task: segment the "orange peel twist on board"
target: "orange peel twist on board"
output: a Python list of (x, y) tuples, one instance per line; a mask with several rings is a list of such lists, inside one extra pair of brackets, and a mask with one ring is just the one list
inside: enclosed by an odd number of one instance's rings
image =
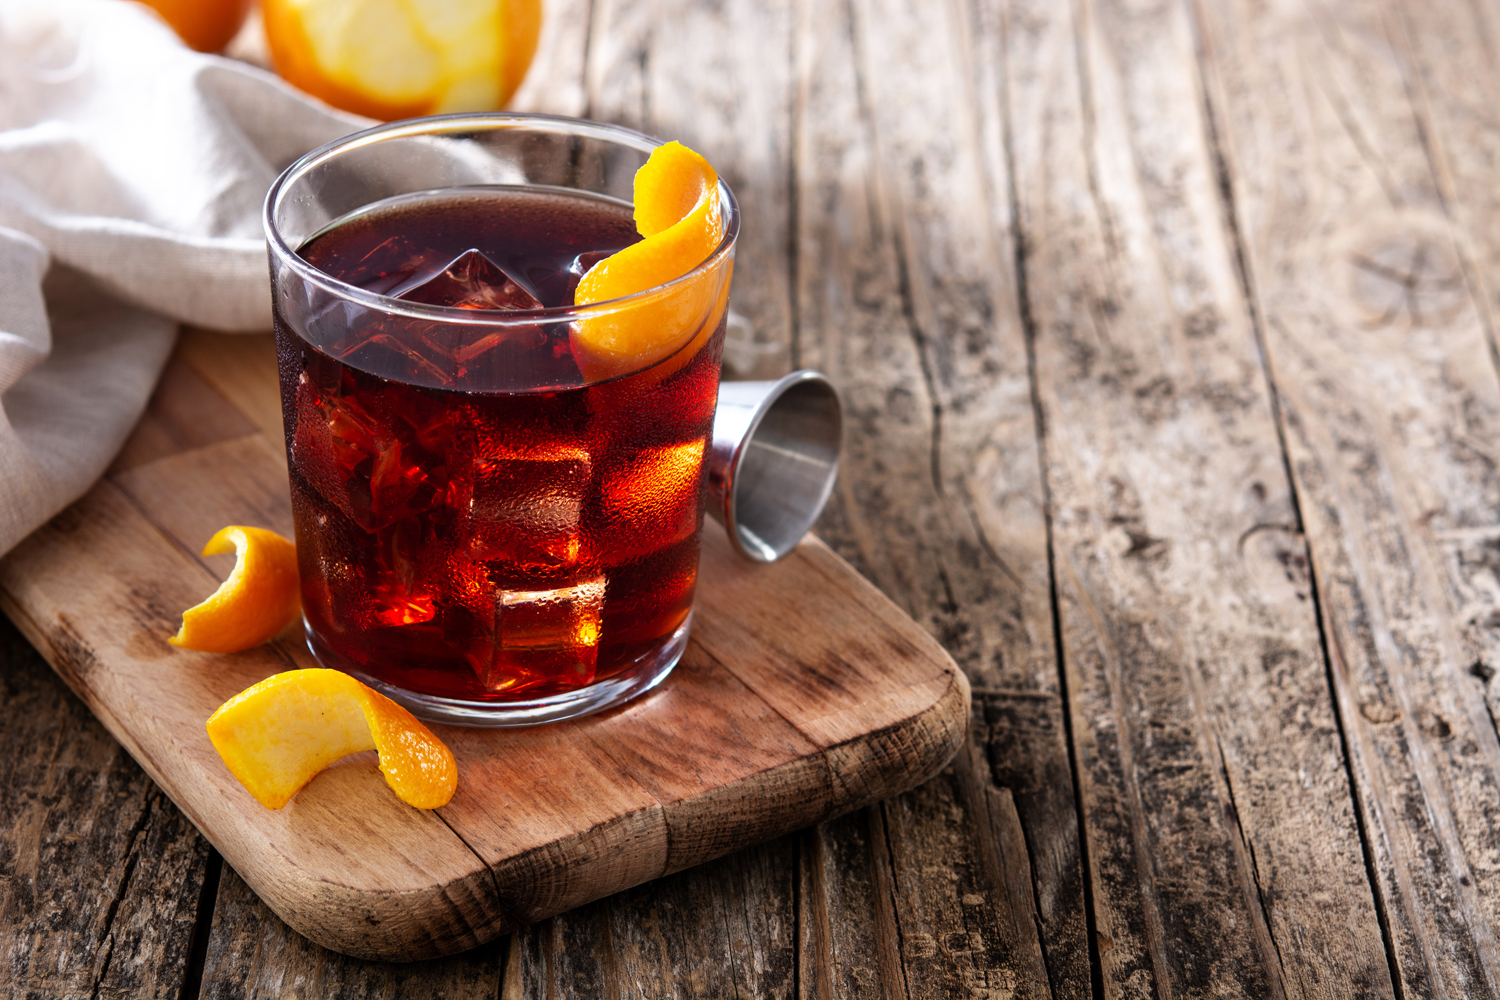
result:
[(387, 783), (401, 800), (417, 808), (434, 809), (449, 803), (457, 786), (457, 764), (449, 748), (404, 708), (341, 671), (316, 668), (289, 671), (267, 678), (230, 699), (211, 716), (206, 725), (210, 739), (234, 777), (266, 808), (280, 809), (320, 771), (346, 755), (375, 748)]
[(167, 640), (174, 645), (198, 651), (225, 653), (239, 652), (265, 642), (290, 626), (301, 612), (297, 558), (294, 544), (277, 533), (255, 527), (227, 526), (215, 534), (202, 551), (205, 556), (236, 552), (236, 566), (211, 597), (183, 613), (183, 623), (177, 634)]
[[(575, 293), (575, 306), (591, 305), (647, 291), (687, 275), (711, 256), (724, 239), (726, 222), (720, 201), (716, 171), (702, 156), (675, 141), (656, 148), (634, 177), (634, 219), (642, 240), (598, 262), (583, 276)], [(731, 260), (707, 270), (653, 296), (647, 296), (606, 315), (586, 317), (575, 323), (571, 336), (572, 351), (586, 379), (595, 381), (627, 374), (670, 357), (657, 376), (664, 376), (687, 362), (715, 330), (727, 304)]]

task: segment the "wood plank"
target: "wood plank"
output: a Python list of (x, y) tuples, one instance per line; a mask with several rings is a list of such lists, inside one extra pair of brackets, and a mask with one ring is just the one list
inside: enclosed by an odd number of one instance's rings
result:
[(794, 842), (781, 840), (722, 859), (711, 870), (687, 872), (609, 900), (609, 933), (623, 995), (715, 999), (730, 996), (793, 998), (795, 926), (793, 915)]
[[(1086, 997), (1092, 994), (1085, 916), (1074, 908), (1084, 892), (1077, 837), (1046, 837), (1046, 831), (1077, 828), (1077, 814), (1070, 793), (1073, 783), (1069, 760), (1055, 748), (1065, 737), (1064, 704), (1058, 694), (981, 688), (974, 690), (975, 709), (969, 749), (975, 770), (988, 769), (990, 781), (964, 778), (966, 796), (982, 795), (969, 807), (977, 825), (988, 821), (993, 833), (980, 844), (991, 843), (1000, 860), (1001, 880), (991, 884), (1004, 885), (1014, 900), (1007, 914), (997, 913), (995, 920), (1018, 920), (1035, 911), (1054, 996)], [(1033, 888), (1024, 900), (1016, 897), (1015, 873), (1025, 870)]]
[(1297, 515), (1223, 211), (1201, 103), (1192, 25), (1183, 6), (1081, 2), (1070, 7), (1021, 0), (1004, 5), (1006, 110), (1045, 438), (1058, 598), (1104, 991), (1108, 996), (1331, 996), (1392, 994), (1325, 671)]
[(800, 975), (802, 997), (830, 1000), (836, 997), (878, 1000), (907, 994), (898, 955), (892, 955), (892, 943), (899, 935), (888, 905), (880, 903), (874, 875), (875, 854), (868, 834), (872, 816), (879, 808), (873, 807), (806, 831), (801, 844), (799, 873)]
[(503, 938), (455, 957), (397, 964), (356, 959), (322, 948), (287, 928), (232, 869), (225, 868), (217, 893), (199, 997), (209, 1000), (280, 1000), (287, 997), (314, 997), (324, 1000), (397, 1000), (401, 998), (441, 998), (445, 1000), (487, 1000), (497, 994), (509, 941)]
[[(268, 528), (292, 538), (293, 532), (288, 485), (283, 478), (272, 478), (277, 447), (258, 432), (223, 442), (207, 450), (190, 450), (140, 466), (119, 470), (109, 477), (112, 484), (125, 494), (160, 533), (207, 568), (221, 582), (234, 567), (234, 555), (204, 557), (199, 555), (204, 545), (226, 523)], [(212, 502), (205, 502), (205, 494), (212, 495)]]
[[(674, 685), (653, 698), (652, 712), (633, 705), (604, 719), (589, 734), (590, 740), (640, 782), (662, 806), (668, 845), (664, 872), (676, 872), (744, 846), (795, 830), (835, 808), (836, 776), (824, 754), (789, 721), (695, 641), (674, 673)], [(702, 719), (703, 726), (689, 735), (669, 723), (682, 718)], [(713, 752), (716, 747), (733, 748), (730, 754)], [(859, 803), (836, 803), (848, 808)]]
[(212, 388), (231, 408), (274, 443), (283, 441), (283, 427), (274, 338), (272, 334), (224, 334), (193, 328), (183, 328), (178, 344), (177, 359)]
[(0, 994), (9, 997), (116, 996), (175, 999), (184, 988), (209, 852), (208, 844), (59, 680), (10, 622), (0, 622), (0, 817), (0, 965), (7, 971)]
[[(797, 33), (796, 178), (799, 340), (802, 362), (829, 372), (843, 391), (848, 431), (840, 485), (818, 530), (950, 650), (975, 685), (1038, 695), (1060, 710), (1059, 676), (1053, 650), (1043, 491), (1009, 229), (1008, 191), (998, 117), (980, 112), (995, 103), (992, 65), (973, 49), (974, 39), (994, 29), (961, 6), (863, 2), (800, 5)], [(987, 941), (978, 949), (984, 978), (1086, 997), (1090, 978), (1077, 821), (1063, 727), (1029, 735), (1024, 746), (996, 724), (982, 735), (995, 740), (994, 767), (971, 770), (957, 811), (932, 814), (886, 808), (879, 820), (918, 852), (896, 861), (915, 870), (927, 864), (975, 873), (979, 908), (945, 908), (934, 895), (914, 909), (891, 908), (890, 934), (922, 933), (936, 940), (962, 935), (982, 910)], [(994, 832), (983, 809), (997, 783), (1014, 790), (1042, 922), (1010, 912), (1014, 896), (993, 864)], [(905, 983), (867, 967), (870, 978), (804, 970), (833, 994), (855, 989), (939, 991), (975, 959), (938, 952), (938, 964), (902, 955)], [(819, 961), (847, 962), (869, 944), (837, 941), (864, 912), (843, 910), (864, 897), (824, 880), (816, 889), (831, 894), (810, 909), (830, 930), (805, 952)], [(862, 829), (843, 823), (815, 840), (825, 858), (869, 846)], [(1046, 965), (1039, 978), (1035, 950), (1040, 936)], [(867, 861), (872, 880), (886, 863)]]
[(502, 1000), (615, 998), (748, 997), (788, 1000), (796, 996), (794, 891), (796, 838), (783, 838), (642, 886), (527, 927), (515, 936)]
[(609, 900), (603, 900), (529, 926), (514, 934), (501, 1000), (553, 1000), (557, 998), (606, 997), (611, 999), (630, 995), (621, 992), (612, 944), (602, 920), (609, 910)]
[(110, 472), (120, 471), (189, 449), (209, 445), (253, 432), (256, 428), (236, 410), (223, 405), (214, 388), (178, 352), (170, 359), (142, 416), (111, 465)]
[[(874, 726), (879, 719), (906, 718), (944, 694), (955, 682), (941, 647), (874, 588), (851, 588), (858, 575), (816, 538), (807, 539), (790, 557), (769, 566), (739, 559), (715, 536), (703, 548), (699, 573), (715, 584), (700, 594), (701, 621), (695, 622), (696, 640), (820, 748), (834, 748)], [(863, 633), (834, 632), (828, 625), (851, 611), (880, 626)], [(766, 592), (795, 595), (799, 615), (789, 616), (786, 608), (754, 600), (754, 595)], [(878, 687), (888, 700), (871, 699), (868, 691)]]
[[(1031, 875), (1017, 815), (1007, 789), (984, 788), (983, 772), (972, 765), (973, 746), (965, 748), (961, 763), (926, 785), (880, 805), (891, 872), (892, 902), (900, 929), (901, 955), (909, 997), (973, 995), (987, 991), (1017, 997), (1051, 997), (1032, 901)], [(1009, 870), (1002, 864), (1001, 842), (1008, 848)]]
[[(1457, 3), (1422, 5), (1392, 4), (1385, 19), (1390, 40), (1404, 67), (1403, 82), (1408, 82), (1416, 116), (1421, 125), (1422, 149), (1429, 159), (1444, 210), (1459, 235), (1453, 247), (1475, 309), (1493, 346), (1500, 338), (1497, 269), (1500, 265), (1500, 239), (1494, 235), (1500, 219), (1500, 199), (1495, 194), (1493, 165), (1500, 154), (1500, 70), (1493, 55), (1500, 49), (1500, 18), (1490, 5)], [(1444, 283), (1445, 276), (1433, 272), (1420, 290), (1427, 295), (1439, 294), (1448, 303), (1456, 297), (1456, 287)]]
[[(973, 817), (972, 834), (978, 864), (972, 876), (976, 885), (985, 885), (994, 896), (1003, 898), (1003, 903), (986, 910), (984, 893), (964, 892), (959, 895), (963, 922), (984, 927), (988, 922), (1011, 921), (1010, 929), (999, 934), (969, 933), (973, 952), (986, 945), (992, 949), (1005, 946), (1016, 948), (1021, 954), (1001, 957), (1001, 963), (973, 965), (970, 974), (984, 989), (1009, 990), (1016, 996), (1053, 996), (1070, 991), (1071, 984), (1063, 982), (1060, 990), (1050, 987), (1045, 960), (1046, 945), (1041, 939), (1041, 914), (1025, 834), (1012, 788), (1002, 785), (997, 787), (983, 779), (982, 734), (954, 758), (951, 770), (965, 810)], [(1015, 970), (1030, 974), (1026, 979), (1018, 979)], [(921, 874), (930, 878), (930, 867)]]
[[(796, 884), (798, 876), (798, 834), (728, 856), (719, 863), (726, 877), (709, 883), (715, 893), (723, 892), (719, 887), (727, 880), (730, 890), (722, 895), (723, 923), (727, 929), (736, 995), (771, 1000), (796, 1000), (797, 972), (796, 948), (797, 944)], [(683, 874), (695, 878), (696, 871)]]
[(725, 378), (775, 378), (800, 365), (794, 338), (791, 284), (798, 257), (789, 255), (791, 212), (789, 122), (793, 90), (790, 59), (794, 5), (790, 0), (764, 0), (758, 3), (704, 3), (693, 0), (662, 0), (647, 5), (595, 0), (587, 77), (587, 117), (624, 124), (663, 138), (680, 140), (709, 158), (736, 195), (742, 214), (730, 308), (749, 325), (733, 323), (725, 342)]
[(1244, 253), (1307, 532), (1342, 723), (1358, 783), (1368, 851), (1388, 929), (1391, 965), (1407, 996), (1500, 996), (1500, 882), (1491, 859), (1500, 848), (1492, 818), (1500, 807), (1500, 748), (1486, 686), (1495, 649), (1493, 543), (1500, 482), (1493, 443), (1500, 428), (1500, 384), (1495, 375), (1492, 309), (1483, 272), (1497, 244), (1484, 226), (1496, 207), (1492, 176), (1480, 180), (1479, 163), (1496, 142), (1493, 12), (1481, 5), (1421, 7), (1393, 2), (1298, 11), (1232, 4), (1201, 11), (1205, 74)]
[[(1437, 316), (1457, 298), (1459, 270), (1478, 320), (1485, 333), (1492, 363), (1500, 356), (1500, 314), (1495, 266), (1500, 260), (1500, 242), (1495, 226), (1500, 216), (1500, 199), (1494, 189), (1493, 157), (1500, 146), (1500, 82), (1493, 54), (1500, 43), (1500, 17), (1485, 5), (1421, 7), (1401, 3), (1386, 16), (1388, 36), (1402, 66), (1426, 152), (1453, 238), (1446, 268), (1425, 268), (1414, 290), (1428, 307), (1423, 314)], [(1450, 607), (1457, 607), (1462, 646), (1478, 652), (1466, 672), (1481, 684), (1490, 725), (1500, 716), (1500, 687), (1492, 683), (1494, 664), (1500, 664), (1496, 545), (1500, 531), (1492, 527), (1494, 506), (1487, 498), (1466, 511), (1482, 527), (1432, 531), (1442, 562)], [(1488, 862), (1495, 848), (1488, 806), (1495, 798), (1489, 791), (1470, 800), (1466, 782), (1463, 795), (1453, 797), (1460, 818), (1467, 860), (1478, 871), (1482, 901), (1478, 916), (1471, 909), (1465, 917), (1486, 921), (1493, 942), (1497, 915), (1497, 885)], [(1470, 468), (1489, 459), (1471, 453), (1468, 435), (1453, 443), (1454, 458)], [(1487, 446), (1492, 428), (1470, 420), (1463, 426)], [(1427, 718), (1423, 735), (1440, 737), (1435, 713)], [(1476, 469), (1478, 482), (1488, 491), (1494, 478), (1488, 470)], [(1486, 976), (1491, 985), (1496, 972), (1489, 965)], [(1493, 784), (1493, 771), (1483, 780)]]

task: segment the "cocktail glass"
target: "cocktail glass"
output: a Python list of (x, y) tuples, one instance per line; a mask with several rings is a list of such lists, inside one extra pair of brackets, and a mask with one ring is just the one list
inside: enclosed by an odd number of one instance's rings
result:
[[(703, 511), (703, 482), (719, 379), (722, 338), (739, 215), (733, 195), (721, 181), (718, 191), (726, 235), (706, 261), (681, 278), (625, 298), (583, 307), (472, 308), (506, 300), (484, 260), (424, 260), (418, 232), (390, 234), (411, 242), (412, 264), (479, 289), (462, 303), (425, 293), (398, 299), (396, 285), (361, 287), (338, 280), (297, 255), (306, 242), (381, 205), (443, 191), (580, 193), (629, 205), (634, 174), (660, 142), (637, 132), (592, 122), (530, 115), (455, 115), (393, 123), (324, 146), (291, 165), (269, 192), (265, 209), (287, 450), (308, 644), (321, 663), (350, 672), (430, 720), (497, 726), (546, 722), (600, 711), (662, 682), (683, 653), (690, 625)], [(571, 363), (568, 343), (583, 323), (627, 329), (648, 321), (662, 350), (635, 370), (598, 372)]]

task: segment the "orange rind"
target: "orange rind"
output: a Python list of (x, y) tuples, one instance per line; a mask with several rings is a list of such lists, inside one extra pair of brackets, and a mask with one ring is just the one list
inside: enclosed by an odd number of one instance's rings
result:
[(232, 697), (206, 723), (209, 738), (234, 777), (266, 808), (279, 809), (326, 767), (349, 754), (376, 749), (386, 782), (402, 801), (417, 808), (436, 809), (450, 802), (457, 785), (457, 764), (449, 748), (404, 708), (345, 673), (315, 667), (276, 674)]
[(290, 626), (300, 614), (300, 602), (297, 558), (294, 543), (273, 532), (255, 527), (227, 526), (215, 534), (202, 551), (205, 556), (236, 553), (236, 567), (211, 596), (183, 613), (183, 624), (176, 635), (168, 639), (170, 644), (197, 651), (230, 653), (248, 649), (269, 640)]
[[(700, 155), (675, 141), (656, 148), (634, 178), (634, 218), (642, 240), (598, 262), (582, 278), (575, 293), (575, 305), (584, 306), (645, 292), (686, 276), (711, 256), (724, 239), (726, 224), (714, 168)], [(594, 382), (639, 370), (676, 354), (677, 362), (665, 367), (674, 369), (691, 358), (717, 327), (727, 303), (731, 262), (726, 260), (722, 267), (711, 268), (604, 315), (586, 317), (574, 324), (570, 343), (584, 377)]]
[(189, 47), (201, 52), (215, 53), (221, 51), (234, 37), (245, 22), (251, 6), (251, 0), (142, 0), (149, 6), (155, 9)]
[(262, 0), (265, 35), (276, 70), (286, 81), (338, 108), (384, 120), (450, 112), (495, 110), (503, 106), (521, 83), (535, 53), (541, 25), (541, 0), (450, 0), (444, 3), (409, 3), (402, 0)]

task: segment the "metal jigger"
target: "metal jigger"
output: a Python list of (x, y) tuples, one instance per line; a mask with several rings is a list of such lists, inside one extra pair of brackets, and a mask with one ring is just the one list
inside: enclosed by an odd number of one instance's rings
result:
[(836, 477), (841, 438), (841, 407), (836, 390), (821, 373), (802, 369), (775, 381), (724, 382), (719, 389), (709, 466), (710, 513), (725, 526), (735, 550), (752, 561), (773, 562), (790, 552), (818, 518), (831, 492)]

